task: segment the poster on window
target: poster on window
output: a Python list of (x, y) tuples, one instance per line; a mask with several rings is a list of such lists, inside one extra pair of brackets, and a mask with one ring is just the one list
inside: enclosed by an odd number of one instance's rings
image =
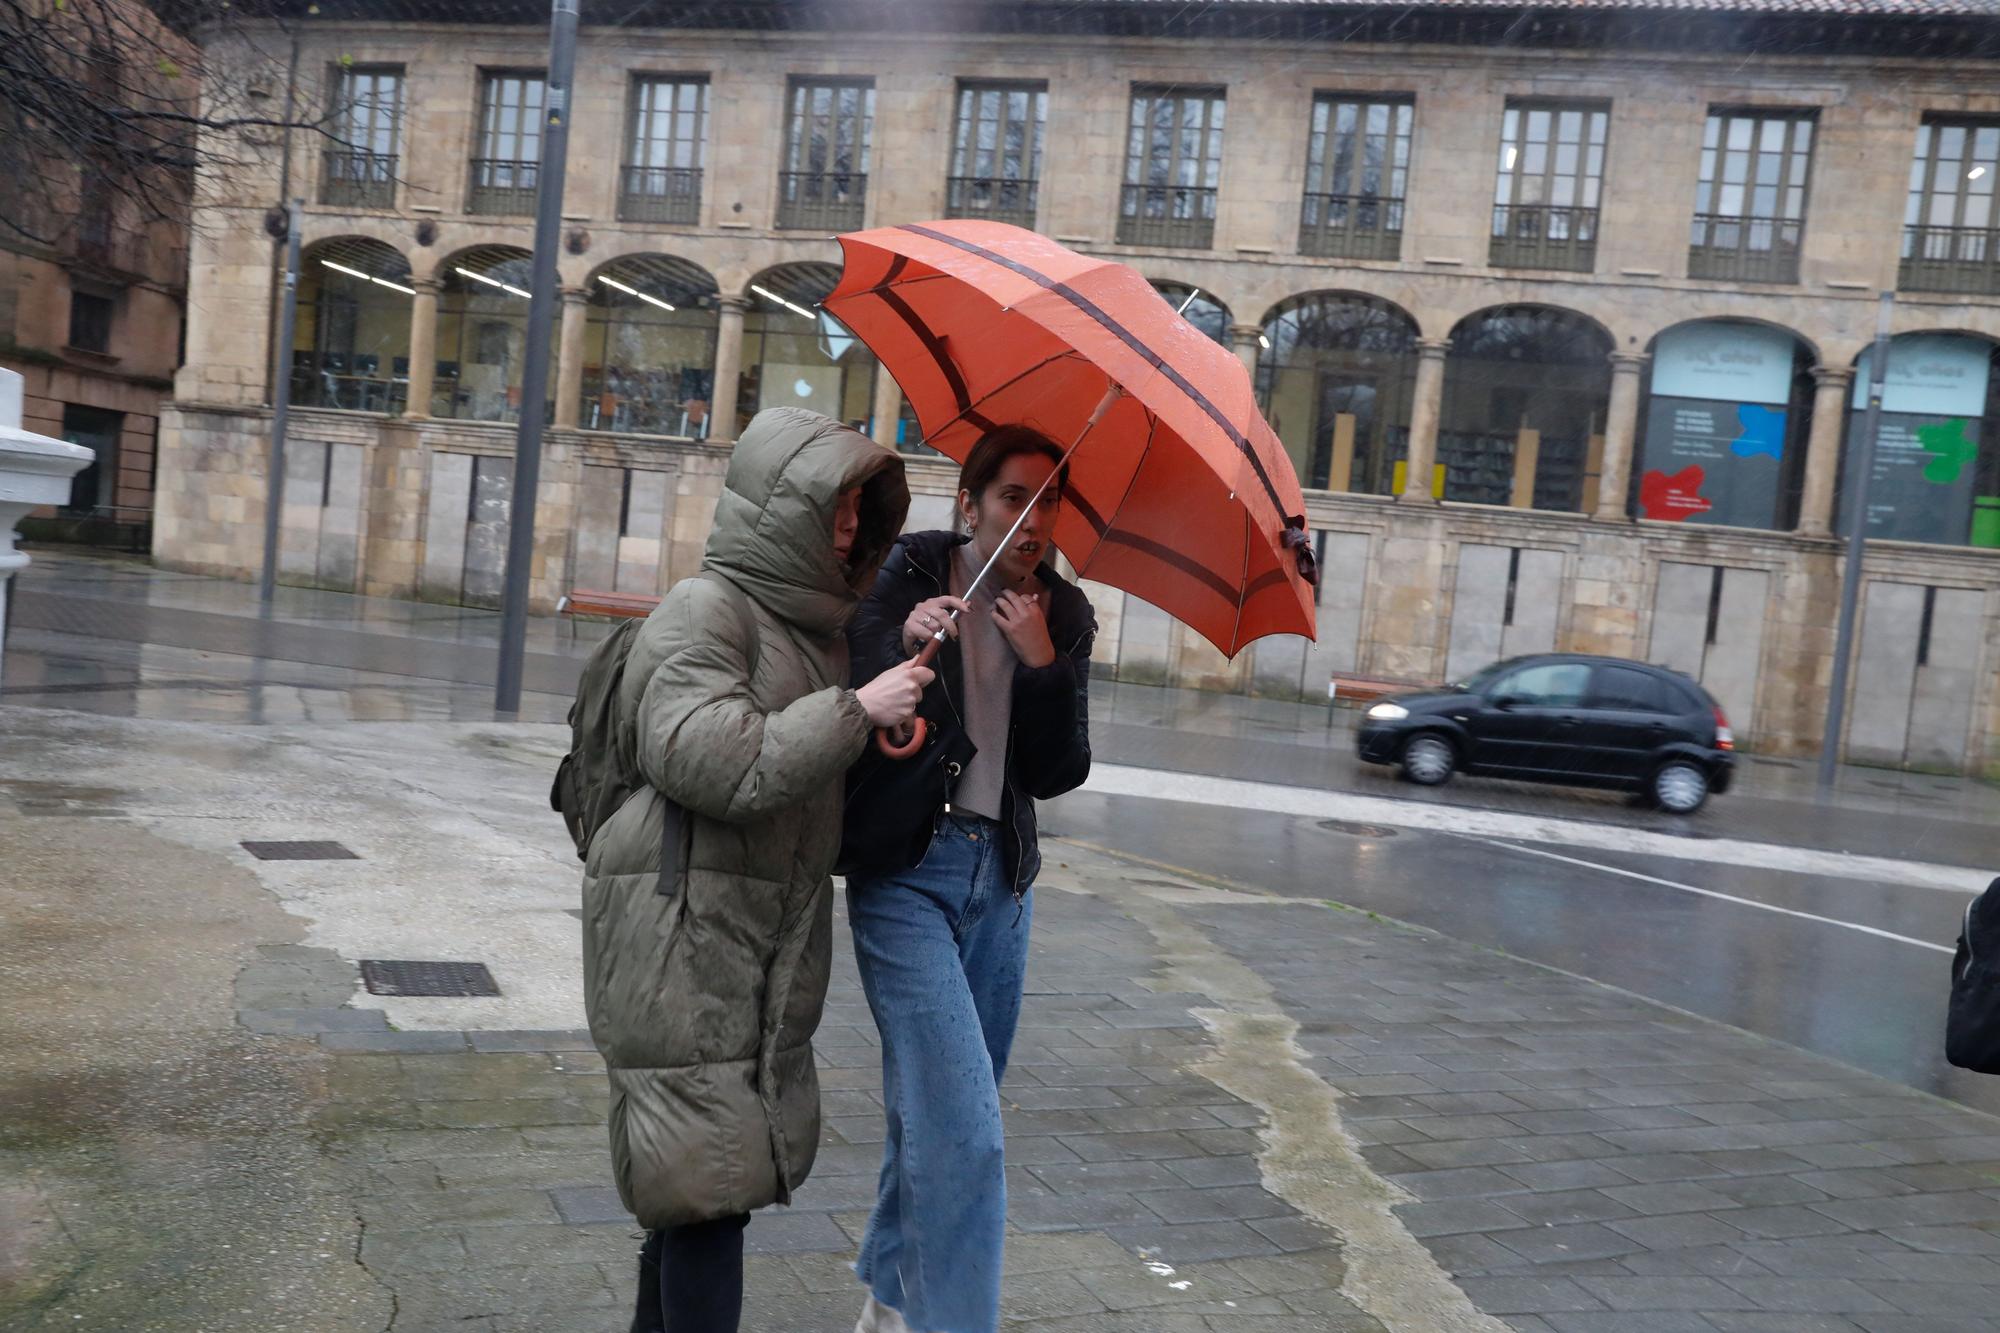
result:
[[(1868, 499), (1868, 537), (1884, 539), (1957, 543), (1968, 540), (1975, 501), (1975, 481), (1989, 377), (1990, 351), (1984, 343), (1943, 335), (1913, 335), (1897, 338), (1891, 346), (1884, 386), (1880, 432), (1874, 447)], [(1866, 406), (1872, 383), (1871, 353), (1864, 355), (1858, 369), (1847, 434), (1848, 476), (1865, 448)], [(1851, 488), (1844, 485), (1840, 513), (1843, 530), (1848, 519)]]
[(1687, 325), (1662, 335), (1655, 344), (1651, 397), (1639, 483), (1639, 517), (1661, 521), (1766, 528), (1776, 526), (1795, 346), (1790, 335), (1754, 326), (1710, 323)]

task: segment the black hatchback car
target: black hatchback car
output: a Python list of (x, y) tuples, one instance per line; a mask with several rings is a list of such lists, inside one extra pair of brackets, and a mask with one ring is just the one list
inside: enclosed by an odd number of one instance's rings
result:
[(1426, 786), (1443, 784), (1456, 772), (1635, 791), (1670, 813), (1692, 813), (1713, 793), (1726, 792), (1732, 777), (1734, 739), (1722, 710), (1697, 682), (1665, 668), (1618, 659), (1568, 654), (1516, 657), (1490, 666), (1463, 683), (1441, 690), (1385, 697), (1368, 710), (1358, 732), (1359, 755), (1366, 762), (1398, 765), (1405, 779)]

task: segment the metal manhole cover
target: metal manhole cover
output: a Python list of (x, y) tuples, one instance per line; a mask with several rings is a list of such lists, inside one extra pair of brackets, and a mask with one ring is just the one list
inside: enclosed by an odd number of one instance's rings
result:
[(409, 997), (498, 997), (501, 993), (487, 966), (476, 962), (387, 960), (362, 960), (360, 966), (365, 986), (370, 994)]
[(1397, 836), (1399, 830), (1387, 826), (1334, 819), (1316, 821), (1319, 828), (1329, 831), (1361, 838), (1383, 839)]
[(240, 845), (257, 859), (269, 861), (276, 860), (344, 860), (361, 859), (337, 841), (243, 841)]

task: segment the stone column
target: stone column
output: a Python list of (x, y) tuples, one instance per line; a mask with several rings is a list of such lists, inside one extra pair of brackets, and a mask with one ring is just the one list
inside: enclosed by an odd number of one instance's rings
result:
[(586, 294), (583, 289), (566, 287), (562, 289), (553, 422), (557, 428), (573, 429), (579, 426), (584, 347), (587, 314)]
[(411, 327), (409, 341), (409, 365), (405, 417), (424, 418), (431, 415), (436, 363), (436, 333), (438, 300), (442, 284), (434, 279), (412, 279)]
[(900, 387), (892, 375), (885, 368), (877, 365), (873, 406), (873, 438), (877, 443), (893, 448), (897, 446), (897, 431), (903, 399)]
[(744, 318), (749, 304), (740, 298), (724, 296), (718, 300), (719, 314), (711, 411), (712, 423), (709, 440), (720, 443), (735, 440), (739, 387), (744, 337)]
[(1822, 366), (1812, 369), (1816, 387), (1807, 451), (1803, 492), (1797, 531), (1802, 536), (1825, 537), (1832, 536), (1835, 490), (1848, 407), (1855, 375), (1852, 367)]
[(1432, 483), (1441, 410), (1445, 361), (1450, 345), (1448, 341), (1422, 340), (1417, 344), (1418, 364), (1414, 387), (1405, 486), (1399, 499), (1404, 503), (1433, 504)]
[(1595, 519), (1608, 522), (1624, 521), (1636, 438), (1640, 375), (1648, 359), (1644, 354), (1613, 352), (1610, 357), (1612, 373)]
[(1255, 325), (1235, 324), (1229, 330), (1232, 347), (1250, 375), (1254, 386), (1262, 349), (1261, 342), (1263, 335), (1261, 328)]

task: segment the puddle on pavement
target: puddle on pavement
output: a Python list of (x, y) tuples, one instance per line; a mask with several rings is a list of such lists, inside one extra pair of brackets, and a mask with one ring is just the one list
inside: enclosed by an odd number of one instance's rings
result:
[(129, 813), (118, 804), (125, 792), (115, 788), (93, 787), (47, 781), (11, 779), (0, 779), (0, 789), (21, 814), (28, 816), (121, 817)]

